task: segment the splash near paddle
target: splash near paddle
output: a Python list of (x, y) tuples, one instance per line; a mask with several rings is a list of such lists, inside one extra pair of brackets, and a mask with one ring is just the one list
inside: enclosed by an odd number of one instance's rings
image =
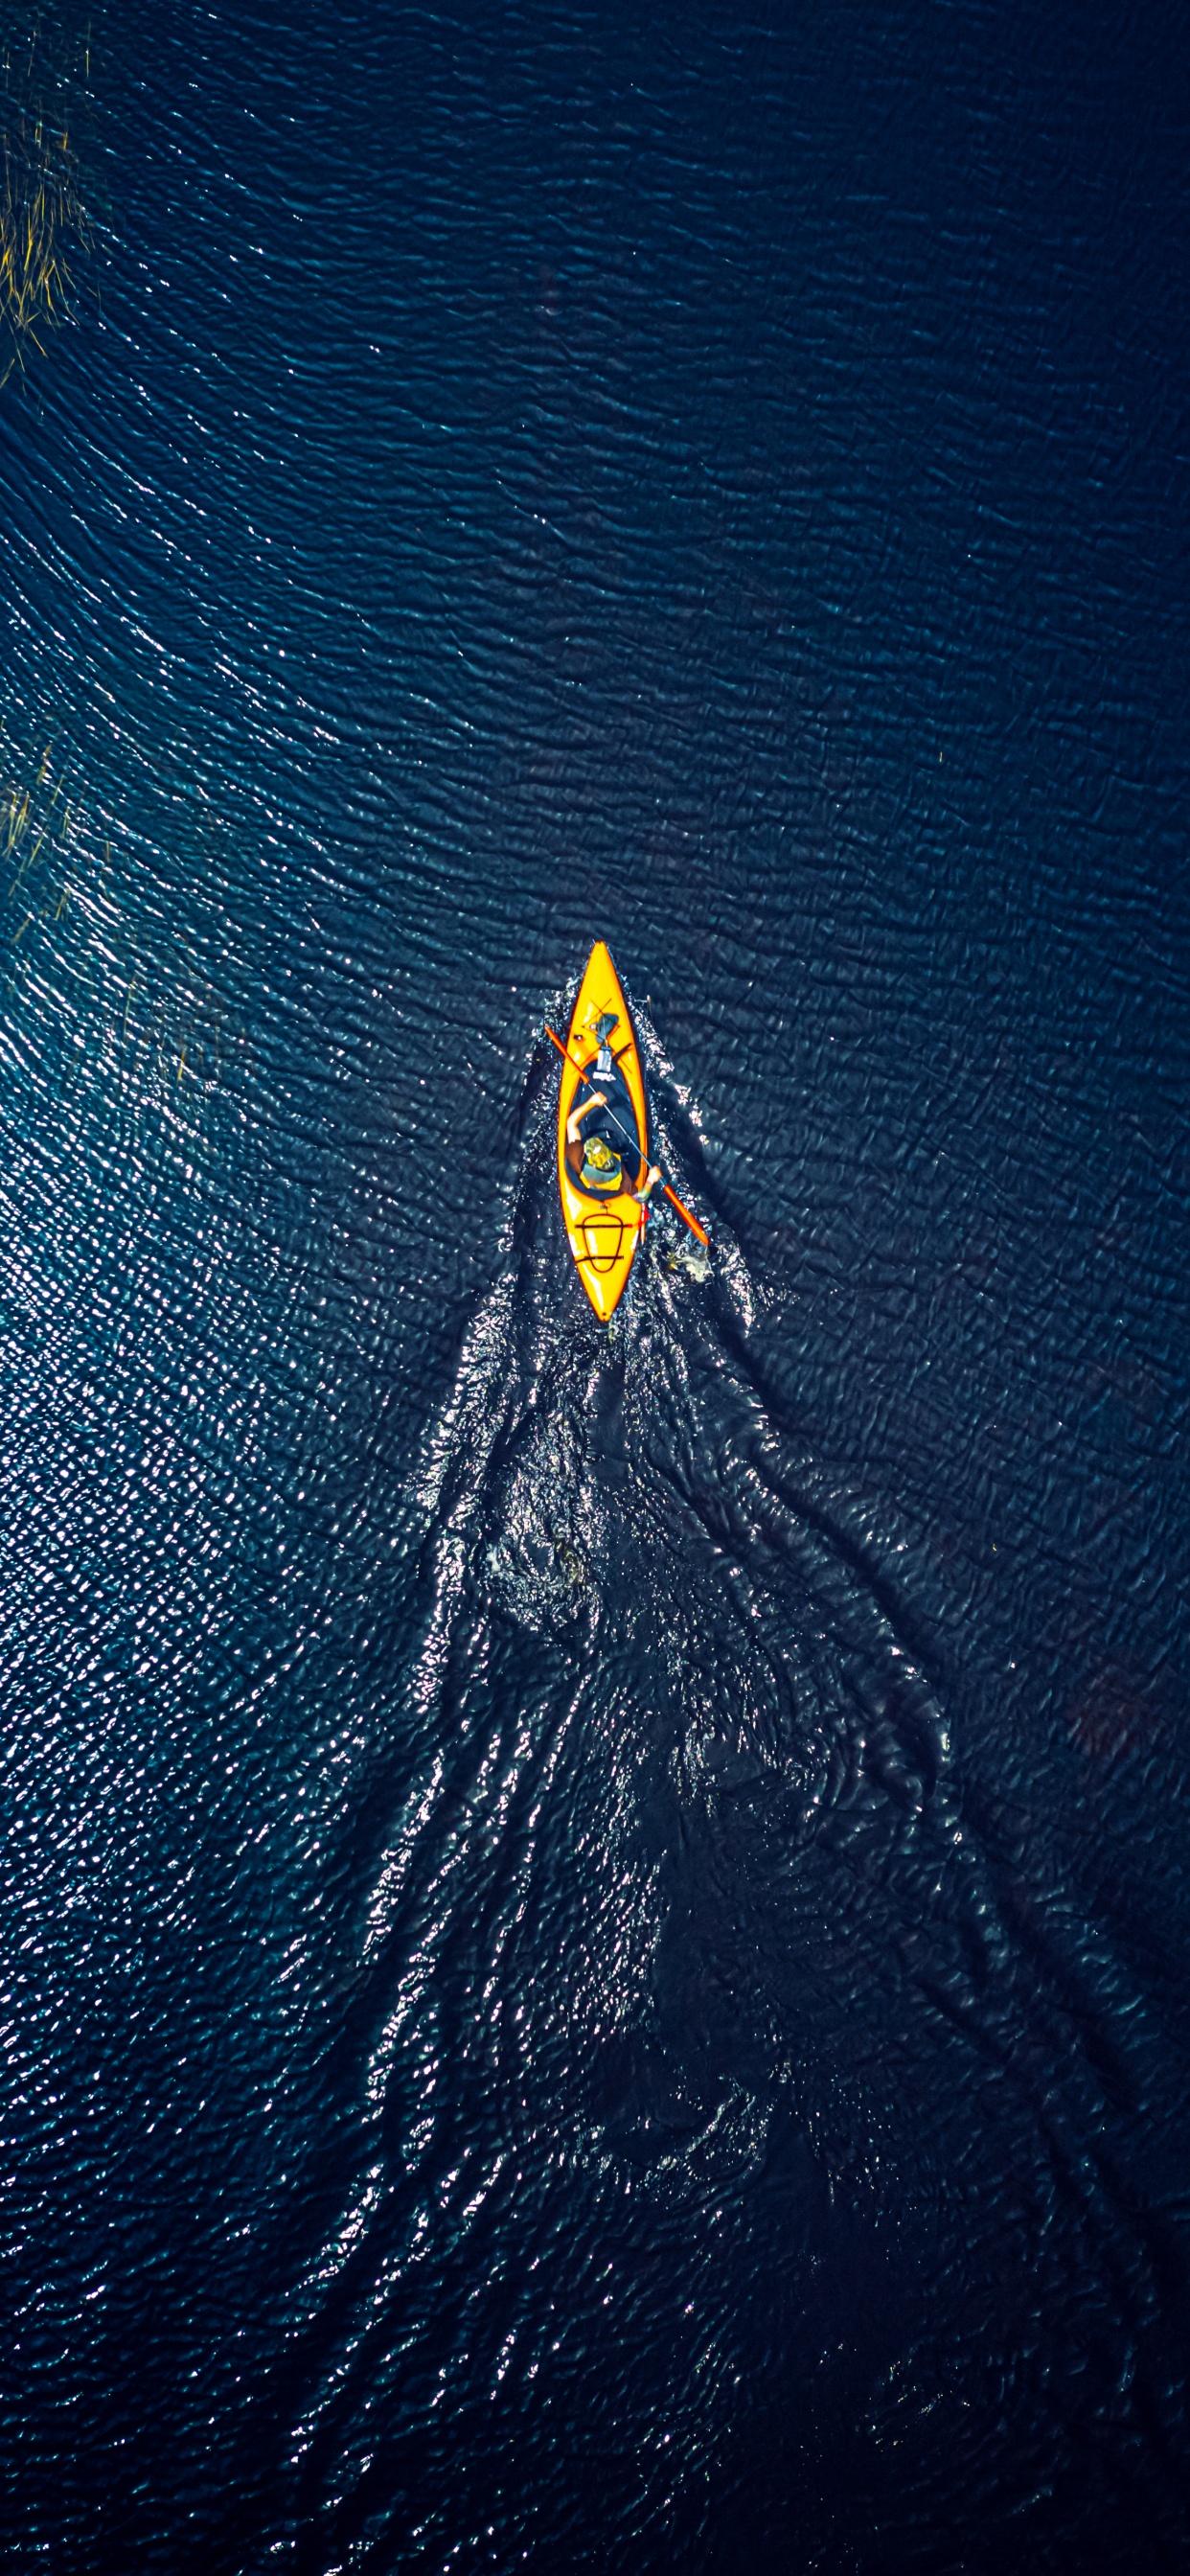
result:
[(589, 1299), (601, 1320), (609, 1320), (624, 1290), (645, 1222), (645, 1210), (633, 1193), (646, 1182), (648, 1120), (642, 1068), (628, 1008), (606, 943), (595, 943), (574, 1006), (564, 1056), (558, 1106), (558, 1172), (563, 1214), (570, 1248)]

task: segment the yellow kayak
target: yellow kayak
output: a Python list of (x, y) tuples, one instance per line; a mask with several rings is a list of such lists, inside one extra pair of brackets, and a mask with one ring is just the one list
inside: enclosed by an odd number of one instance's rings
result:
[(646, 1182), (648, 1127), (643, 1076), (633, 1027), (607, 944), (595, 943), (574, 1006), (562, 1070), (558, 1112), (558, 1172), (563, 1215), (571, 1251), (590, 1301), (602, 1321), (610, 1318), (623, 1291), (645, 1222), (645, 1209), (632, 1193)]

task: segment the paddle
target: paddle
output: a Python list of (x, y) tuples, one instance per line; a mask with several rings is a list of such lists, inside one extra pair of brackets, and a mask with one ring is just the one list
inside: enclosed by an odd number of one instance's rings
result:
[[(670, 1184), (662, 1177), (662, 1185), (664, 1194), (699, 1241), (709, 1249), (709, 1237), (697, 1220), (686, 1207)], [(545, 1032), (559, 1052), (577, 1071), (580, 1081), (587, 1083), (589, 1088), (594, 1088), (590, 1075), (570, 1057), (568, 1048), (546, 1022)], [(639, 1139), (629, 1136), (623, 1123), (609, 1106), (607, 1112), (609, 1120), (635, 1152), (639, 1151)]]

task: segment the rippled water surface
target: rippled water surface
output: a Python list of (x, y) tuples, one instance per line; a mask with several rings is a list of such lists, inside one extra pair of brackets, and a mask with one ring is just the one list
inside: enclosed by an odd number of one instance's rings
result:
[[(1187, 2564), (1190, 1924), (1185, 1871), (1187, 1675), (1187, 45), (1172, 9), (584, 9), (113, 5), (85, 18), (14, 16), (4, 112), (18, 190), (45, 183), (70, 290), (0, 390), (3, 1490), (3, 2564), (70, 2576), (347, 2576), (347, 2570), (972, 2576)], [(659, 1136), (714, 1245), (706, 1280), (658, 1228), (609, 1334), (588, 1311), (561, 1235), (551, 1154), (556, 1080), (545, 1042), (597, 935), (609, 938), (636, 1011)]]

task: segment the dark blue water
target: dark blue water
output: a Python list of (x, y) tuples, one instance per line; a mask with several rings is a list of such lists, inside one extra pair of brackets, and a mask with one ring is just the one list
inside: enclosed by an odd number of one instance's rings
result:
[[(42, 28), (75, 87), (77, 186), (96, 227), (70, 319), (0, 393), (3, 1458), (3, 2565), (67, 2576), (472, 2571), (890, 2576), (1180, 2569), (1188, 2559), (1187, 1214), (1187, 45), (1173, 9), (589, 9), (128, 5)], [(602, 934), (637, 1008), (660, 1135), (715, 1248), (705, 1282), (652, 1246), (608, 1335), (594, 1324), (563, 1245), (551, 1162), (555, 1076), (541, 1035)]]

